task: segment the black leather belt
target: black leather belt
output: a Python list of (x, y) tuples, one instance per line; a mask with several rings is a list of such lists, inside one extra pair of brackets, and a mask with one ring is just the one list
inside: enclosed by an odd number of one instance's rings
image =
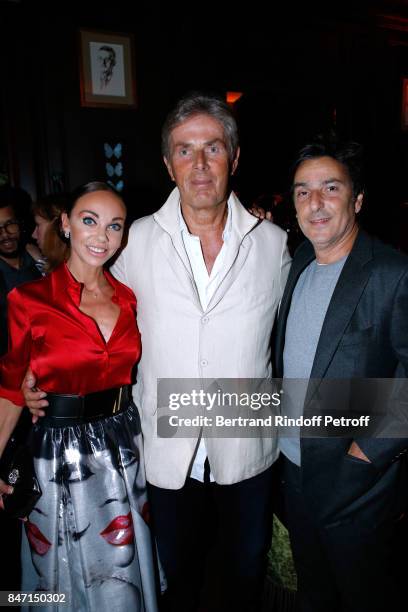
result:
[(121, 387), (88, 394), (84, 396), (76, 395), (48, 393), (45, 399), (49, 402), (49, 406), (44, 408), (45, 416), (40, 418), (38, 422), (47, 427), (62, 427), (91, 422), (117, 414), (126, 409), (129, 405), (129, 398), (128, 387)]

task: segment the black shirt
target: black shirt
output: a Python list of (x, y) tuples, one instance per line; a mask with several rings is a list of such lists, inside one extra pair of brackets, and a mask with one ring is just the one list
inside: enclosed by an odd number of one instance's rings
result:
[(13, 267), (6, 263), (4, 259), (0, 258), (0, 355), (3, 355), (7, 350), (8, 342), (7, 319), (7, 295), (9, 291), (25, 282), (31, 281), (42, 277), (36, 266), (36, 262), (25, 249), (21, 258), (21, 265), (19, 269)]

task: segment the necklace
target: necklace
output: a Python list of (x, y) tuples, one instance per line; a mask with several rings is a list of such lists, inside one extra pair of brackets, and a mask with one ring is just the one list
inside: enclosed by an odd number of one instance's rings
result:
[(85, 291), (93, 296), (91, 297), (98, 298), (100, 294), (99, 290), (93, 289), (95, 290), (88, 289), (88, 288), (84, 286), (84, 291)]

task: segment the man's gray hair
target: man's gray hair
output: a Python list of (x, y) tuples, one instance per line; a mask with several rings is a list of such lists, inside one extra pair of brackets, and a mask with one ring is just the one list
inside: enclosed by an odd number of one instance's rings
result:
[(239, 143), (238, 130), (236, 121), (233, 112), (227, 103), (220, 97), (199, 92), (192, 92), (179, 100), (174, 109), (168, 115), (164, 123), (162, 130), (161, 144), (163, 156), (169, 159), (170, 153), (170, 137), (171, 133), (177, 126), (195, 115), (204, 114), (208, 115), (219, 122), (223, 127), (229, 159), (231, 163), (235, 158)]

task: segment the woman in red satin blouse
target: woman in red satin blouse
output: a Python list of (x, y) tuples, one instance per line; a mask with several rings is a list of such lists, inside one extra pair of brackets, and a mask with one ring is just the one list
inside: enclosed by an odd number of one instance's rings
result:
[[(132, 381), (135, 366), (141, 354), (140, 336), (136, 322), (136, 300), (131, 290), (113, 278), (103, 267), (121, 245), (126, 212), (122, 198), (106, 183), (92, 182), (79, 188), (74, 194), (66, 213), (62, 214), (62, 228), (70, 244), (69, 258), (45, 278), (21, 286), (9, 293), (10, 350), (1, 363), (0, 456), (20, 415), (24, 401), (20, 387), (28, 366), (33, 371), (40, 387), (47, 392), (48, 408), (33, 428), (29, 441), (42, 494), (25, 524), (27, 537), (31, 551), (31, 560), (23, 559), (23, 590), (25, 572), (24, 563), (32, 563), (25, 574), (37, 576), (36, 590), (53, 593), (68, 593), (71, 609), (85, 611), (125, 610), (130, 606), (136, 611), (156, 612), (155, 586), (150, 533), (144, 519), (147, 514), (147, 504), (139, 419), (136, 407), (128, 398), (127, 387)], [(12, 494), (12, 488), (0, 480), (0, 495)]]

